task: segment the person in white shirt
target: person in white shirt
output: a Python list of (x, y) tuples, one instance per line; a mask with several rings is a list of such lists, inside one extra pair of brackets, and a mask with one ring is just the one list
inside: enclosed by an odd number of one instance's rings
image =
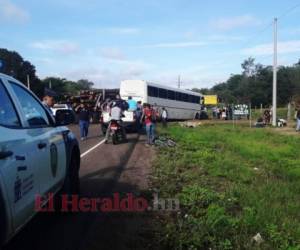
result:
[(162, 119), (163, 127), (167, 127), (167, 123), (168, 115), (167, 111), (163, 106), (162, 110), (161, 119)]
[(122, 130), (122, 132), (124, 136), (125, 139), (126, 137), (126, 133), (125, 129), (123, 125), (122, 119), (123, 113), (122, 109), (118, 106), (116, 102), (113, 102), (112, 107), (110, 111), (111, 121), (109, 123), (106, 133), (105, 139), (105, 143), (107, 143), (109, 138), (111, 126), (111, 122), (114, 120), (115, 121), (117, 121), (120, 126)]

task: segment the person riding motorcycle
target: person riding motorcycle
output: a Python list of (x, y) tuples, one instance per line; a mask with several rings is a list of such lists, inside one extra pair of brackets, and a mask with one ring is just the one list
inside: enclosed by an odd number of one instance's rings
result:
[(121, 107), (120, 108), (120, 103), (119, 103), (115, 101), (113, 102), (112, 103), (112, 107), (110, 111), (111, 120), (110, 120), (106, 133), (105, 139), (105, 143), (108, 143), (108, 141), (110, 133), (112, 121), (117, 121), (121, 129), (123, 136), (123, 138), (126, 138), (126, 134), (125, 127), (124, 127), (122, 119), (123, 115), (123, 111)]

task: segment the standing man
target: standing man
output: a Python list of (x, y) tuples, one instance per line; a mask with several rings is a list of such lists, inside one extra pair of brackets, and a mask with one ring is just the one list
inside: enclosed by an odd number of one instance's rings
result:
[(296, 131), (299, 132), (300, 130), (300, 109), (297, 109), (296, 114), (297, 122), (296, 127)]
[(55, 104), (54, 97), (58, 96), (57, 95), (53, 90), (49, 89), (46, 88), (44, 92), (43, 102), (42, 100), (42, 102), (46, 109), (54, 116), (52, 109), (51, 109), (54, 105)]
[(136, 120), (137, 132), (139, 132), (141, 128), (141, 123), (140, 121), (142, 116), (143, 110), (142, 102), (140, 101), (138, 101), (137, 104), (136, 116)]
[(168, 114), (166, 109), (165, 108), (164, 106), (162, 109), (162, 112), (161, 116), (163, 127), (166, 128), (167, 126)]
[(128, 110), (131, 111), (136, 111), (137, 109), (137, 102), (135, 100), (134, 101), (130, 95), (128, 98), (127, 104), (128, 102)]
[(122, 111), (128, 110), (129, 106), (127, 102), (126, 101), (121, 99), (120, 95), (116, 95), (116, 100), (114, 100), (114, 101), (118, 107), (120, 107)]
[(81, 104), (76, 110), (77, 114), (78, 112), (79, 121), (80, 133), (81, 139), (82, 141), (86, 139), (87, 139), (89, 128), (89, 123), (90, 113), (86, 107), (85, 104), (81, 103)]
[(147, 140), (147, 141), (146, 145), (149, 146), (149, 145), (153, 145), (155, 138), (155, 118), (155, 113), (150, 104), (146, 104), (144, 110), (143, 109), (143, 114), (141, 120), (142, 123), (143, 118), (146, 126)]

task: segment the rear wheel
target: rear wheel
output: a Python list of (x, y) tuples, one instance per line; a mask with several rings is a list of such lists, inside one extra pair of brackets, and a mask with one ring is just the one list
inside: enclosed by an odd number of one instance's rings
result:
[(200, 118), (200, 117), (199, 113), (196, 113), (195, 118), (197, 120), (201, 119)]

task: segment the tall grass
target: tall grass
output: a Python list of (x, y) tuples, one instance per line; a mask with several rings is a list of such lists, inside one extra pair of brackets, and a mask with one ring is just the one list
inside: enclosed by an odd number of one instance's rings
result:
[[(182, 212), (163, 219), (164, 228), (161, 238), (167, 248), (182, 249), (300, 249), (300, 156), (299, 152), (300, 142), (299, 138), (280, 135), (258, 129), (236, 128), (229, 126), (216, 125), (191, 129), (174, 126), (162, 132), (167, 134), (176, 140), (179, 145), (175, 148), (168, 148), (160, 150), (155, 165), (155, 174), (154, 185), (158, 187), (162, 196), (180, 198)], [(258, 244), (251, 239), (259, 232), (263, 239), (263, 243)]]

